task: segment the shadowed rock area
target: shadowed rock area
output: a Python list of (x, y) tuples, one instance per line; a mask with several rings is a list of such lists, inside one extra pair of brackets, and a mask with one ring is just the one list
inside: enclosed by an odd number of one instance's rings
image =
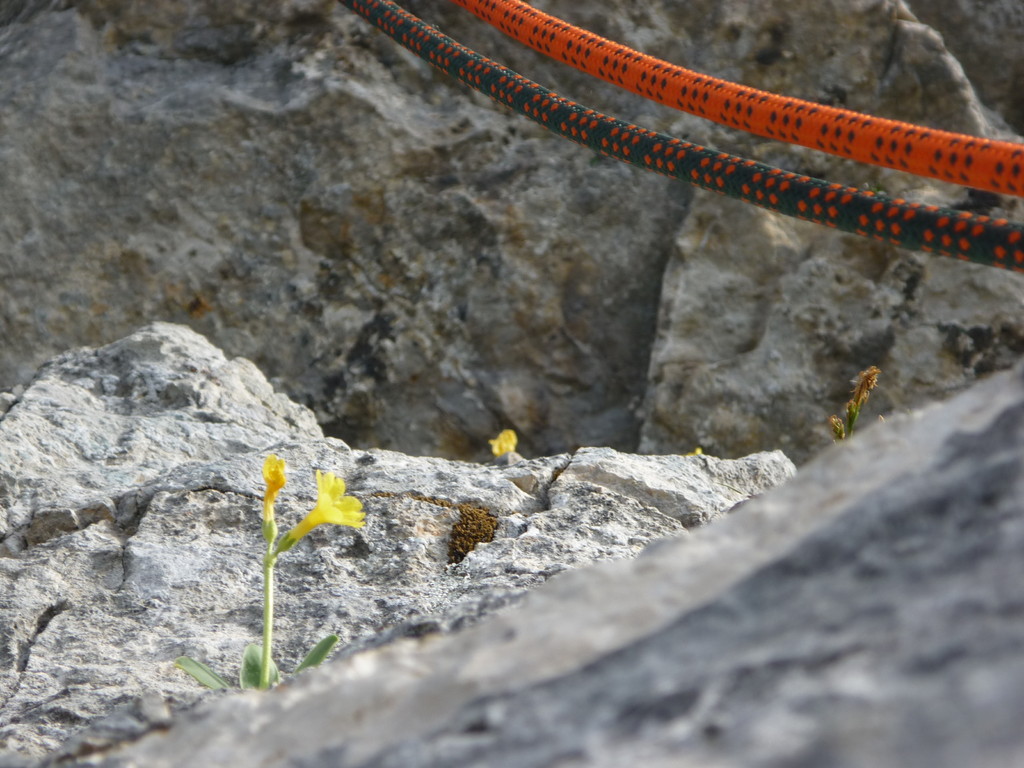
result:
[[(531, 455), (551, 455), (591, 445), (642, 453), (685, 453), (698, 446), (726, 458), (779, 448), (802, 463), (829, 443), (822, 419), (844, 403), (851, 377), (872, 364), (886, 373), (875, 407), (896, 413), (960, 389), (1021, 357), (1021, 277), (891, 247), (789, 220), (597, 157), (443, 78), (345, 9), (327, 0), (262, 3), (251, 0), (5, 0), (0, 11), (0, 390), (19, 390), (46, 359), (70, 347), (111, 343), (154, 319), (187, 324), (233, 355), (252, 359), (284, 393), (312, 409), (326, 434), (356, 445), (475, 461), (486, 438), (514, 426)], [(889, 0), (696, 0), (687, 4), (550, 0), (545, 9), (667, 60), (768, 90), (953, 130), (1010, 137), (1020, 129), (1020, 6), (1016, 0), (932, 3), (919, 21), (916, 2)], [(444, 31), (565, 95), (638, 124), (804, 173), (926, 202), (963, 205), (1020, 220), (1021, 205), (749, 137), (650, 103), (527, 51), (451, 3), (412, 0), (408, 8)]]

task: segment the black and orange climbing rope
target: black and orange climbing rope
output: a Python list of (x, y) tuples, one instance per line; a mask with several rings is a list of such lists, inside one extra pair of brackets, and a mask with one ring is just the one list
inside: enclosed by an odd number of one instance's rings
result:
[[(344, 5), (376, 25), (396, 41), (441, 70), (560, 135), (600, 153), (780, 213), (904, 247), (938, 253), (993, 266), (1024, 271), (1024, 226), (1007, 220), (907, 201), (782, 170), (632, 125), (565, 99), (454, 41), (389, 0), (340, 0)], [(1022, 146), (960, 136), (955, 141), (972, 141), (968, 163), (965, 144), (942, 145), (944, 162), (935, 161), (938, 177), (978, 167), (1006, 193), (1018, 189)], [(775, 106), (776, 123), (787, 117), (792, 127), (774, 138), (798, 137), (794, 120), (815, 117), (804, 114), (816, 105), (776, 97), (784, 102), (809, 105), (799, 110)], [(921, 143), (922, 135), (930, 142), (938, 132), (897, 122), (900, 140), (936, 153), (930, 143)], [(549, 28), (549, 46), (570, 59), (588, 59), (582, 42), (575, 56), (577, 42), (553, 37)], [(840, 118), (824, 117), (813, 123), (813, 131), (853, 130), (850, 113)], [(625, 61), (642, 55), (622, 48), (615, 71), (626, 81), (644, 82), (642, 72), (624, 76)], [(874, 136), (867, 143), (877, 142), (877, 133), (865, 133), (884, 121), (857, 114), (862, 135)], [(452, 0), (464, 6), (484, 8), (503, 4), (501, 0)], [(751, 125), (772, 124), (770, 111), (750, 112)], [(768, 94), (758, 92), (741, 107), (741, 113)], [(907, 163), (921, 154), (911, 149), (901, 153)], [(846, 144), (861, 147), (865, 142), (859, 138)], [(649, 68), (665, 65), (652, 59)], [(712, 93), (718, 89), (717, 81), (709, 86)], [(724, 113), (737, 113), (731, 105)]]

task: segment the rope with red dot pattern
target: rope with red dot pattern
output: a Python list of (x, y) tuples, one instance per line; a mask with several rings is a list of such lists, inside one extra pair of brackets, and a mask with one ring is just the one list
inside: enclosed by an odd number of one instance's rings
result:
[(862, 162), (998, 193), (1024, 196), (1024, 145), (943, 131), (770, 93), (699, 73), (647, 55), (573, 25), (518, 0), (451, 0), (511, 37), (552, 58), (646, 98), (752, 134), (799, 145)]
[(934, 252), (984, 264), (1024, 271), (1024, 226), (1001, 219), (912, 202), (809, 177), (717, 151), (633, 125), (565, 99), (460, 44), (388, 0), (339, 0), (342, 4), (368, 20), (405, 47), (444, 72), (522, 114), (551, 131), (603, 154), (780, 213), (907, 248)]

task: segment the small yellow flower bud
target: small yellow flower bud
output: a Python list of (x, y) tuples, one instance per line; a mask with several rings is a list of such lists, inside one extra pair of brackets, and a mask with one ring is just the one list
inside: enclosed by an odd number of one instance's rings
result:
[(263, 467), (263, 476), (267, 487), (264, 498), (263, 520), (265, 525), (273, 520), (273, 510), (276, 497), (286, 483), (285, 468), (285, 461), (272, 454), (266, 458)]

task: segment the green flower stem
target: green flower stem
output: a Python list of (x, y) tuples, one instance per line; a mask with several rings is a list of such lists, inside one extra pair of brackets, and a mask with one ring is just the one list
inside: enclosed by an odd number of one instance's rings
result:
[(274, 608), (274, 590), (273, 571), (276, 561), (276, 555), (273, 542), (269, 542), (264, 561), (263, 571), (264, 579), (264, 611), (263, 634), (259, 689), (265, 691), (270, 685), (272, 657), (271, 659)]
[(847, 411), (846, 430), (847, 435), (852, 435), (856, 423), (859, 416), (860, 405), (851, 401), (848, 405)]

